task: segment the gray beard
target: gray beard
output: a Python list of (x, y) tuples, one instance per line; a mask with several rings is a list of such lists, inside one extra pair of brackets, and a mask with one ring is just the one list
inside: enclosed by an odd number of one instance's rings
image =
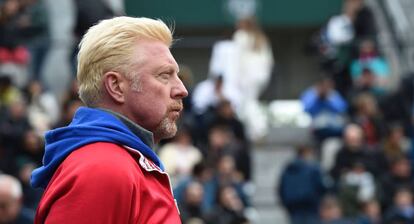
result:
[(154, 132), (154, 136), (155, 138), (160, 140), (162, 139), (166, 139), (174, 137), (177, 131), (177, 126), (175, 122), (170, 120), (167, 116), (165, 116), (157, 127), (155, 131)]

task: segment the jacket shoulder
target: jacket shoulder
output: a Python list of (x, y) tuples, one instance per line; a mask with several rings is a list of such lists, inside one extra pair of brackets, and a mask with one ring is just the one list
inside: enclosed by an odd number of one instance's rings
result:
[[(141, 170), (135, 160), (123, 147), (110, 143), (94, 143), (80, 148), (72, 152), (62, 163), (56, 171), (45, 192), (39, 205), (36, 217), (36, 223), (78, 223), (82, 224), (91, 223), (129, 223), (137, 214), (140, 197), (138, 193), (144, 178)], [(67, 217), (71, 217), (70, 221)]]
[(84, 146), (74, 151), (66, 158), (58, 169), (64, 170), (67, 172), (75, 172), (89, 178), (102, 178), (115, 180), (130, 179), (136, 177), (137, 171), (142, 174), (135, 159), (126, 149), (119, 145), (113, 143), (99, 142)]

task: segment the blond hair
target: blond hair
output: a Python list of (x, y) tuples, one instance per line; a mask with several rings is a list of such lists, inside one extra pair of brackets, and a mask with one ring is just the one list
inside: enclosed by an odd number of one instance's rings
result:
[(101, 80), (104, 73), (110, 71), (117, 71), (129, 77), (128, 68), (133, 65), (132, 54), (139, 39), (144, 39), (157, 40), (163, 42), (170, 47), (172, 43), (172, 31), (165, 23), (160, 20), (156, 20), (147, 18), (136, 18), (123, 16), (100, 21), (97, 25), (92, 26), (83, 37), (79, 45), (77, 76), (79, 84), (79, 98), (88, 106), (96, 106), (100, 99), (102, 85)]

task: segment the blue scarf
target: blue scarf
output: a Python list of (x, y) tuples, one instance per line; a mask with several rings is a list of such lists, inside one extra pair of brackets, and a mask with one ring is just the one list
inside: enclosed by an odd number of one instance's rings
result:
[(125, 145), (138, 151), (155, 163), (162, 170), (165, 170), (159, 158), (150, 147), (143, 143), (141, 139), (133, 133), (117, 118), (113, 115), (100, 109), (95, 109), (82, 107), (77, 110), (71, 123), (66, 127), (59, 128), (49, 131), (45, 135), (45, 153), (43, 159), (43, 165), (32, 172), (31, 181), (31, 185), (36, 188), (46, 188), (56, 169), (70, 153), (79, 148), (86, 145), (97, 142), (108, 142), (120, 145)]

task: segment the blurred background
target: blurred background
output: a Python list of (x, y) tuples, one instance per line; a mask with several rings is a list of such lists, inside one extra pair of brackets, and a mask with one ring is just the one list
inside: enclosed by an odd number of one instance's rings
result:
[(89, 27), (103, 19), (123, 15), (161, 19), (173, 28), (176, 40), (171, 50), (180, 66), (180, 75), (190, 94), (185, 100), (185, 110), (179, 124), (179, 132), (175, 138), (160, 143), (156, 149), (171, 177), (183, 223), (243, 223), (280, 224), (355, 223), (359, 224), (414, 223), (413, 179), (414, 151), (412, 147), (414, 103), (414, 0), (315, 0), (311, 1), (251, 0), (168, 1), (164, 0), (141, 1), (129, 0), (0, 0), (0, 172), (0, 223), (32, 223), (33, 215), (43, 191), (29, 187), (30, 172), (41, 164), (44, 147), (44, 131), (69, 124), (74, 113), (82, 103), (77, 97), (76, 66), (77, 44)]

